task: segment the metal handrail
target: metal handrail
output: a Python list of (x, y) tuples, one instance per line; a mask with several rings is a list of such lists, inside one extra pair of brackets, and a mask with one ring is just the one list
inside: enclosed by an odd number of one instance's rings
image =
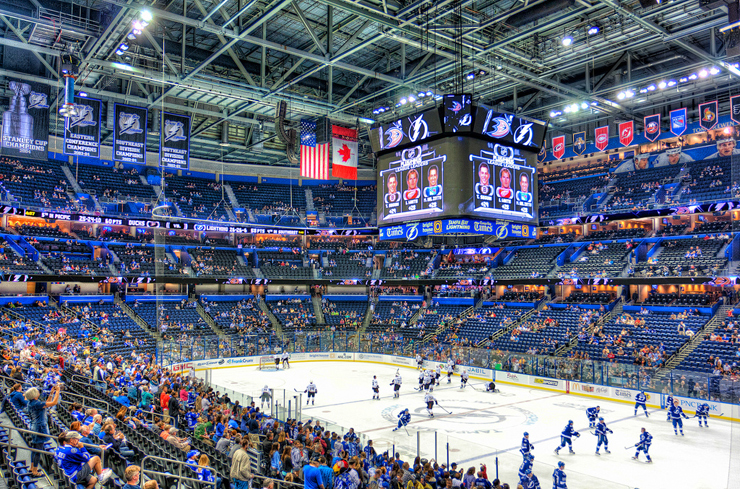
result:
[[(146, 455), (141, 462), (142, 472), (157, 473), (166, 476), (177, 477), (178, 481), (182, 479), (193, 481), (198, 483), (211, 485), (215, 487), (216, 482), (207, 482), (182, 476), (182, 465), (189, 465), (187, 462), (150, 455)], [(145, 463), (147, 459), (158, 460), (164, 461), (170, 463), (174, 463), (178, 465), (178, 475), (145, 470)], [(223, 477), (224, 475), (211, 466), (209, 470)]]
[[(90, 399), (104, 404), (107, 406), (106, 411), (107, 413), (111, 414), (112, 412), (110, 408), (110, 404), (107, 401), (95, 398), (90, 398)], [(64, 395), (75, 397), (83, 399), (88, 399), (87, 397), (77, 394), (72, 393), (67, 391), (64, 391)]]

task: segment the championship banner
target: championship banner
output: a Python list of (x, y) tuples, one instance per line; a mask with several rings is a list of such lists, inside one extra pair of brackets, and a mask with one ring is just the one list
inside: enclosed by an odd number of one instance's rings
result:
[(736, 124), (740, 124), (740, 95), (730, 97), (730, 112), (731, 118)]
[(619, 137), (620, 143), (624, 146), (629, 146), (633, 142), (634, 136), (634, 121), (628, 121), (619, 124)]
[(605, 150), (609, 143), (609, 130), (608, 126), (602, 126), (604, 127), (599, 127), (595, 129), (595, 145), (597, 150), (601, 151)]
[(68, 155), (89, 157), (96, 158), (100, 158), (100, 132), (101, 110), (102, 102), (99, 100), (75, 96), (74, 103), (76, 115), (64, 118), (65, 124), (63, 154)]
[(644, 132), (645, 138), (652, 142), (653, 142), (660, 136), (661, 132), (661, 118), (660, 114), (656, 114), (644, 117)]
[(2, 152), (5, 156), (40, 159), (46, 160), (48, 156), (49, 112), (49, 87), (42, 84), (10, 80), (8, 87), (13, 94), (10, 98), (7, 110), (3, 112), (2, 125)]
[(564, 156), (565, 150), (565, 136), (560, 136), (552, 138), (553, 150), (553, 155), (556, 159), (560, 159)]
[(147, 119), (148, 112), (146, 108), (130, 106), (123, 104), (115, 104), (115, 121), (113, 151), (113, 160), (119, 162), (139, 164), (143, 165), (146, 164), (146, 153)]
[(676, 136), (680, 136), (686, 131), (688, 126), (687, 119), (687, 108), (680, 108), (682, 109), (677, 109), (670, 112), (670, 132)]
[(162, 121), (161, 126), (160, 149), (160, 167), (178, 170), (189, 170), (190, 116), (161, 112)]
[(574, 133), (573, 138), (573, 151), (578, 155), (582, 155), (585, 151), (586, 148), (585, 131), (581, 131), (583, 132)]
[(541, 148), (537, 156), (538, 162), (542, 163), (545, 159), (547, 154), (546, 147), (546, 139), (543, 143)]
[(705, 103), (699, 105), (700, 126), (708, 131), (714, 128), (717, 123), (718, 119), (718, 101), (716, 100), (714, 101)]

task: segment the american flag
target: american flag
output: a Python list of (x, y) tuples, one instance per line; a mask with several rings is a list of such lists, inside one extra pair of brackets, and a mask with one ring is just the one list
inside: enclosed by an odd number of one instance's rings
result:
[(301, 167), (300, 171), (301, 177), (324, 180), (329, 178), (329, 162), (330, 152), (329, 143), (321, 144), (317, 144), (316, 137), (316, 122), (304, 119), (301, 122), (300, 144), (301, 143), (300, 161)]

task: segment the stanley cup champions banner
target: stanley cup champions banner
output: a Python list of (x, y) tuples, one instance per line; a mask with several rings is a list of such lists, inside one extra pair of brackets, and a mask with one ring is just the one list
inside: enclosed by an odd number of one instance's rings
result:
[(64, 118), (65, 125), (63, 154), (68, 155), (100, 158), (100, 132), (101, 108), (102, 102), (98, 100), (75, 96), (74, 103), (76, 110), (75, 115)]
[(9, 84), (9, 88), (12, 93), (8, 105), (8, 109), (3, 113), (2, 128), (2, 153), (7, 156), (15, 157), (41, 159), (46, 160), (48, 156), (49, 112), (49, 88), (45, 85), (12, 80)]
[(160, 167), (178, 170), (189, 170), (190, 121), (190, 116), (172, 114), (170, 113), (162, 112), (160, 147)]
[(139, 164), (146, 164), (147, 111), (146, 108), (137, 107), (120, 104), (115, 104), (115, 119), (113, 154), (113, 160), (119, 162)]

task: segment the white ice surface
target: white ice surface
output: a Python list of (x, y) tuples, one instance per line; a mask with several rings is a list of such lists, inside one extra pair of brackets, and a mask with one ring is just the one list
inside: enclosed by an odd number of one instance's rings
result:
[[(714, 489), (740, 486), (740, 477), (736, 473), (730, 476), (730, 466), (735, 473), (738, 464), (730, 461), (732, 439), (736, 451), (740, 445), (740, 426), (735, 423), (709, 418), (709, 428), (699, 428), (697, 419), (684, 420), (684, 436), (675, 436), (663, 410), (650, 411), (650, 417), (633, 415), (633, 405), (592, 399), (542, 390), (496, 384), (501, 393), (484, 393), (482, 381), (473, 381), (462, 391), (458, 375), (448, 385), (444, 372), (440, 384), (433, 393), (439, 401), (434, 418), (428, 418), (423, 400), (424, 394), (414, 390), (418, 383), (418, 371), (402, 367), (403, 384), (400, 399), (394, 399), (389, 384), (397, 369), (386, 365), (341, 362), (295, 362), (290, 370), (260, 371), (253, 367), (214, 370), (212, 383), (257, 397), (264, 385), (279, 389), (303, 391), (312, 379), (318, 388), (315, 406), (306, 406), (304, 394), (302, 419), (320, 418), (368, 435), (379, 453), (394, 448), (408, 461), (417, 453), (417, 431), (421, 457), (446, 461), (449, 442), (449, 462), (458, 462), (464, 469), (486, 463), (490, 480), (495, 477), (495, 460), (498, 456), (499, 479), (515, 488), (518, 481), (517, 471), (522, 461), (519, 449), (523, 431), (528, 431), (535, 448), (534, 471), (544, 489), (552, 487), (552, 473), (559, 460), (565, 462), (569, 488)], [(597, 405), (601, 405), (601, 414), (614, 433), (609, 436), (610, 454), (595, 455), (596, 437), (589, 432), (585, 409)], [(647, 464), (642, 453), (639, 462), (631, 459), (636, 451), (624, 448), (638, 443), (641, 426), (654, 436), (650, 451), (654, 464)], [(569, 455), (566, 447), (556, 456), (553, 451), (568, 420), (573, 420), (581, 436), (573, 440), (575, 455)], [(407, 431), (391, 431), (397, 425), (396, 416), (403, 408), (409, 408), (413, 416)], [(372, 401), (371, 381), (373, 374), (380, 380), (381, 401)], [(446, 414), (440, 407), (445, 408), (453, 414)]]

